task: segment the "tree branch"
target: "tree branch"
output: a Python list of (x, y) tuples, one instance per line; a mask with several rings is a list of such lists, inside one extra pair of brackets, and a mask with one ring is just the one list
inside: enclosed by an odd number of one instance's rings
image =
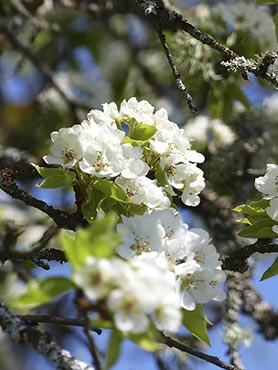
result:
[(248, 272), (249, 275), (245, 275), (241, 277), (241, 280), (244, 279), (244, 289), (242, 289), (242, 299), (243, 303), (242, 310), (243, 313), (249, 316), (258, 324), (259, 328), (258, 332), (263, 335), (266, 340), (276, 340), (278, 337), (278, 311), (273, 309), (268, 302), (264, 301), (261, 295), (257, 292), (252, 283), (251, 276), (252, 272)]
[(242, 70), (242, 75), (244, 79), (249, 80), (246, 71), (248, 71), (264, 79), (276, 87), (278, 87), (278, 77), (273, 73), (269, 73), (267, 68), (272, 62), (273, 58), (269, 57), (263, 57), (262, 60), (257, 62), (239, 55), (231, 49), (220, 43), (190, 23), (180, 14), (167, 8), (159, 6), (155, 1), (149, 0), (135, 0), (137, 4), (143, 8), (146, 15), (151, 16), (159, 22), (163, 28), (169, 28), (175, 32), (179, 30), (183, 31), (199, 41), (224, 55), (232, 62), (225, 62), (230, 70)]
[(46, 332), (42, 333), (32, 325), (28, 324), (26, 321), (11, 313), (0, 299), (0, 325), (5, 332), (11, 337), (11, 339), (19, 343), (28, 344), (32, 345), (34, 349), (41, 353), (56, 365), (57, 370), (94, 370), (91, 366), (87, 365), (77, 360), (67, 351), (61, 348), (50, 334)]
[(215, 365), (223, 369), (230, 370), (241, 370), (235, 366), (226, 363), (222, 361), (218, 358), (217, 357), (206, 354), (186, 345), (179, 342), (161, 333), (161, 338), (163, 343), (169, 347), (178, 349), (179, 350), (199, 358), (205, 361)]
[(4, 25), (0, 22), (0, 29), (5, 35), (7, 39), (10, 43), (15, 49), (20, 51), (35, 67), (37, 67), (44, 76), (52, 85), (66, 103), (72, 112), (75, 120), (79, 122), (79, 119), (76, 108), (82, 108), (86, 110), (90, 109), (87, 104), (84, 104), (80, 102), (77, 103), (70, 98), (66, 94), (56, 81), (50, 68), (42, 62), (39, 57), (32, 52), (27, 46), (20, 42), (10, 30)]
[(228, 272), (226, 281), (227, 289), (226, 310), (224, 318), (225, 320), (225, 335), (224, 340), (228, 347), (229, 348), (228, 353), (230, 356), (232, 364), (242, 370), (244, 370), (243, 366), (240, 359), (239, 349), (242, 339), (241, 334), (242, 330), (239, 325), (239, 317), (240, 305), (242, 304), (241, 295), (241, 287), (238, 283), (238, 280), (241, 279), (241, 274), (233, 272)]
[(172, 56), (168, 46), (167, 44), (166, 37), (163, 32), (160, 22), (158, 21), (154, 18), (155, 19), (155, 23), (158, 35), (164, 50), (166, 56), (172, 71), (173, 75), (175, 79), (177, 88), (182, 92), (185, 97), (186, 101), (191, 113), (195, 114), (198, 110), (194, 105), (192, 101), (192, 98), (183, 82), (175, 64)]
[(278, 245), (272, 243), (267, 239), (262, 239), (255, 243), (256, 244), (246, 246), (238, 250), (229, 256), (225, 256), (221, 258), (222, 264), (222, 269), (225, 270), (244, 272), (248, 269), (248, 263), (247, 259), (255, 253), (259, 253), (263, 254), (268, 253), (278, 253)]
[(81, 318), (70, 318), (58, 316), (38, 315), (21, 315), (20, 318), (28, 322), (37, 324), (38, 323), (56, 324), (58, 325), (69, 326), (86, 327), (87, 329), (95, 331), (99, 336), (102, 332), (102, 330), (101, 329), (92, 327), (89, 323), (89, 326), (85, 319)]
[(31, 196), (23, 190), (18, 188), (15, 182), (15, 180), (19, 175), (18, 171), (9, 168), (5, 168), (0, 171), (0, 187), (5, 193), (9, 195), (13, 198), (23, 201), (26, 205), (34, 207), (40, 210), (45, 213), (54, 220), (58, 227), (73, 230), (75, 230), (77, 226), (84, 226), (88, 224), (81, 216), (78, 212), (70, 214), (64, 211), (60, 210), (48, 205), (48, 204)]

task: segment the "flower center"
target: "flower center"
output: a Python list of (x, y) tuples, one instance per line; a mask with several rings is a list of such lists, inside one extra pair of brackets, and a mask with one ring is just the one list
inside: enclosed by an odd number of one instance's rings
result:
[(187, 276), (182, 277), (181, 284), (181, 290), (187, 290), (185, 291), (196, 289), (196, 287), (197, 285), (195, 280), (193, 279), (191, 274), (185, 275)]
[(62, 150), (62, 156), (65, 158), (66, 162), (70, 162), (70, 161), (74, 160), (74, 159), (77, 154), (74, 150), (75, 149), (73, 149), (66, 147), (65, 150)]
[(107, 167), (107, 163), (105, 163), (102, 157), (101, 152), (98, 152), (96, 161), (94, 165), (96, 172), (104, 171)]
[(149, 252), (152, 250), (149, 248), (149, 244), (146, 242), (141, 241), (143, 240), (138, 240), (129, 248), (135, 251), (136, 255), (140, 255), (144, 252)]

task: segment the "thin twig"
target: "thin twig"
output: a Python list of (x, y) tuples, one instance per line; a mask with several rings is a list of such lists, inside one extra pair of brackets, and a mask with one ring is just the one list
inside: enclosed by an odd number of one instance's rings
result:
[[(25, 252), (19, 251), (10, 251), (2, 250), (1, 248), (0, 255), (0, 260), (3, 264), (4, 263), (8, 260), (30, 260), (41, 267), (42, 267), (41, 264), (43, 260), (60, 262), (61, 263), (67, 262), (66, 256), (65, 255), (63, 251), (57, 249), (51, 248), (49, 249), (45, 249), (41, 251), (35, 253), (32, 251)], [(50, 268), (45, 268), (48, 269)]]
[(31, 251), (36, 253), (37, 252), (45, 248), (51, 239), (56, 235), (58, 231), (58, 227), (54, 225), (50, 225), (43, 234), (41, 238), (36, 242), (32, 244)]
[(163, 343), (172, 348), (175, 348), (181, 351), (189, 354), (199, 358), (214, 365), (227, 370), (241, 370), (234, 366), (226, 363), (220, 360), (218, 357), (209, 355), (195, 349), (191, 347), (181, 343), (161, 333), (161, 338)]
[(99, 358), (99, 354), (96, 346), (94, 338), (90, 330), (90, 323), (86, 313), (86, 318), (85, 320), (86, 324), (84, 328), (84, 332), (87, 338), (88, 342), (89, 349), (93, 359), (96, 370), (102, 370), (102, 366)]
[(102, 332), (102, 330), (101, 329), (92, 327), (85, 319), (81, 318), (71, 318), (58, 316), (38, 315), (20, 315), (22, 316), (18, 316), (26, 321), (34, 323), (42, 323), (55, 324), (67, 326), (74, 326), (86, 328), (95, 331), (99, 336)]
[(246, 71), (250, 72), (264, 79), (278, 88), (278, 80), (276, 75), (268, 72), (265, 68), (262, 68), (262, 61), (257, 62), (253, 60), (241, 56), (226, 46), (220, 43), (207, 34), (201, 31), (196, 27), (185, 19), (182, 15), (172, 10), (166, 9), (168, 8), (158, 6), (155, 1), (147, 0), (135, 0), (136, 3), (144, 9), (146, 15), (151, 16), (161, 23), (161, 28), (170, 29), (176, 32), (179, 30), (183, 31), (204, 44), (226, 56), (230, 60), (234, 60), (237, 69), (241, 69), (243, 78), (249, 80)]
[(187, 104), (192, 114), (193, 113), (194, 114), (198, 112), (198, 110), (194, 105), (192, 101), (192, 98), (182, 80), (174, 61), (168, 46), (165, 34), (163, 32), (161, 25), (159, 21), (155, 20), (155, 23), (158, 35), (164, 50), (166, 56), (172, 71), (173, 75), (175, 79), (177, 88), (182, 92), (185, 97), (186, 101)]
[(18, 50), (27, 58), (31, 61), (33, 65), (39, 69), (44, 76), (52, 85), (55, 89), (60, 95), (69, 107), (73, 114), (75, 120), (79, 122), (79, 118), (77, 112), (77, 108), (82, 108), (87, 110), (89, 109), (88, 105), (80, 102), (76, 102), (69, 98), (65, 92), (61, 89), (59, 85), (56, 81), (53, 73), (48, 66), (41, 62), (40, 58), (36, 55), (25, 45), (17, 39), (14, 35), (7, 27), (0, 23), (0, 30), (4, 33), (8, 40), (13, 46), (14, 48)]

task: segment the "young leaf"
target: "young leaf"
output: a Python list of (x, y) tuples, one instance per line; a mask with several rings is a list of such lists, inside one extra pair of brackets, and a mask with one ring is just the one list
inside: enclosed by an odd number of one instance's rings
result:
[(40, 305), (45, 304), (49, 302), (58, 295), (63, 293), (75, 287), (71, 280), (63, 277), (51, 277), (44, 279), (37, 279), (30, 281), (25, 292), (15, 300), (12, 304), (14, 307), (19, 308), (31, 307)]
[(278, 256), (273, 263), (263, 274), (260, 280), (261, 281), (268, 279), (274, 276), (278, 275)]
[(242, 230), (237, 234), (242, 237), (253, 238), (271, 238), (277, 236), (277, 235), (274, 231), (273, 233), (272, 227), (277, 223), (269, 218), (264, 218), (260, 220), (259, 220), (250, 226)]
[(76, 177), (75, 173), (71, 171), (68, 171), (61, 175), (56, 175), (50, 176), (46, 178), (40, 183), (36, 185), (37, 187), (42, 188), (56, 188), (63, 187), (69, 185), (74, 181)]
[(56, 188), (65, 186), (70, 184), (75, 180), (76, 176), (75, 172), (66, 169), (60, 168), (51, 168), (41, 167), (35, 164), (32, 164), (40, 175), (45, 179), (40, 183), (36, 185), (37, 187), (44, 188)]
[(116, 362), (120, 354), (121, 346), (123, 338), (123, 335), (117, 330), (112, 330), (111, 332), (106, 352), (105, 361), (105, 370), (107, 370), (111, 368)]
[(183, 325), (198, 339), (204, 343), (210, 346), (211, 346), (208, 334), (207, 327), (208, 320), (206, 318), (204, 313), (203, 306), (199, 304), (197, 304), (195, 309), (196, 310), (192, 311), (183, 310)]
[(62, 241), (65, 252), (69, 261), (73, 267), (76, 267), (83, 264), (88, 256), (94, 256), (98, 258), (108, 258), (113, 255), (116, 247), (121, 242), (121, 237), (115, 230), (115, 226), (117, 219), (116, 215), (112, 214), (109, 214), (102, 218), (96, 220), (88, 228), (77, 230), (74, 238), (73, 236), (65, 233)]
[(94, 189), (94, 191), (90, 187), (86, 192), (87, 198), (86, 202), (82, 205), (81, 209), (84, 216), (89, 222), (93, 220), (96, 217), (99, 203), (100, 203), (104, 196), (103, 193)]
[(132, 139), (128, 136), (127, 135), (122, 139), (122, 143), (128, 143), (134, 146), (140, 146), (144, 144), (144, 141)]
[(32, 164), (32, 165), (43, 178), (46, 178), (52, 176), (57, 176), (62, 175), (66, 172), (65, 171), (63, 168), (59, 167), (60, 168), (46, 167), (42, 167), (37, 165), (33, 163)]
[(239, 212), (244, 213), (248, 215), (256, 215), (256, 214), (265, 212), (265, 210), (269, 205), (270, 200), (263, 199), (262, 200), (250, 203), (251, 204), (244, 204), (240, 205), (233, 209), (235, 212)]
[(130, 203), (130, 200), (127, 195), (122, 188), (106, 179), (97, 179), (93, 184), (94, 189), (95, 189), (101, 192), (106, 195), (106, 196), (116, 200), (117, 201), (125, 203)]
[(155, 133), (158, 130), (153, 126), (145, 124), (139, 124), (141, 125), (136, 125), (133, 129), (131, 135), (130, 133), (130, 138), (134, 140), (146, 141), (150, 139)]

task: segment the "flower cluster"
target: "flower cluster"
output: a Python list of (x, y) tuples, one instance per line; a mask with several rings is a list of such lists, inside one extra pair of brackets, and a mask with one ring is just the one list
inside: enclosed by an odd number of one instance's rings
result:
[(218, 285), (224, 282), (226, 277), (220, 266), (219, 255), (216, 251), (215, 247), (211, 244), (207, 232), (201, 229), (188, 229), (188, 227), (183, 221), (181, 216), (172, 209), (166, 210), (154, 210), (150, 213), (142, 216), (138, 215), (128, 218), (122, 215), (122, 222), (117, 227), (118, 231), (123, 234), (123, 240), (117, 249), (118, 254), (125, 259), (132, 260), (154, 252), (167, 259), (170, 272), (175, 276), (175, 290), (180, 298), (180, 303), (182, 307), (188, 310), (194, 310), (197, 303), (205, 303), (211, 300), (223, 300), (226, 294), (221, 290), (219, 290)]
[[(270, 200), (269, 206), (265, 209), (268, 215), (272, 220), (278, 221), (278, 165), (268, 164), (266, 174), (262, 176), (255, 179), (255, 188), (260, 192), (264, 194), (264, 198)], [(273, 231), (277, 232), (278, 228), (276, 225), (273, 227)]]
[(203, 155), (191, 149), (189, 141), (183, 129), (179, 129), (177, 125), (169, 120), (165, 108), (154, 112), (154, 107), (144, 100), (138, 102), (136, 98), (130, 98), (128, 101), (124, 100), (121, 104), (120, 109), (113, 103), (103, 105), (103, 110), (93, 110), (89, 112), (86, 120), (69, 128), (62, 128), (58, 131), (52, 132), (51, 137), (52, 143), (51, 154), (44, 156), (45, 163), (60, 165), (64, 168), (82, 172), (89, 175), (93, 178), (105, 178), (122, 189), (133, 204), (142, 204), (151, 209), (157, 208), (161, 209), (170, 208), (171, 198), (175, 193), (174, 189), (180, 191), (183, 203), (189, 206), (197, 206), (200, 201), (198, 194), (202, 191), (205, 185), (202, 170), (197, 167), (197, 163), (205, 161)]
[(77, 285), (81, 286), (88, 297), (93, 300), (98, 300), (105, 301), (107, 309), (112, 317), (117, 328), (122, 331), (137, 334), (147, 331), (150, 324), (150, 317), (160, 329), (174, 332), (178, 330), (181, 320), (181, 315), (178, 297), (175, 293), (174, 288), (175, 282), (174, 275), (169, 271), (167, 259), (153, 252), (127, 262), (119, 258), (107, 259), (98, 259), (94, 257), (88, 257), (84, 265), (75, 269), (73, 279)]
[(277, 49), (277, 44), (275, 36), (275, 27), (270, 15), (262, 9), (257, 7), (255, 4), (242, 2), (238, 2), (231, 4), (217, 4), (213, 9), (214, 14), (219, 15), (226, 21), (228, 25), (233, 27), (233, 29), (243, 31), (248, 31), (252, 33), (254, 37), (258, 41), (260, 45), (266, 49)]
[(236, 136), (229, 126), (228, 126), (218, 119), (211, 119), (207, 116), (203, 115), (200, 115), (197, 117), (189, 120), (184, 127), (184, 130), (187, 136), (193, 140), (197, 141), (197, 145), (205, 149), (206, 145), (211, 152), (217, 152), (219, 148), (224, 148), (232, 144), (236, 140)]
[[(43, 157), (47, 163), (61, 166), (52, 177), (61, 177), (61, 171), (67, 175), (75, 173), (74, 180), (69, 176), (70, 181), (79, 181), (79, 186), (85, 188), (86, 194), (94, 198), (94, 192), (101, 197), (105, 205), (102, 209), (106, 212), (111, 199), (105, 203), (106, 197), (114, 196), (113, 201), (121, 201), (123, 205), (115, 210), (122, 219), (117, 226), (117, 232), (123, 239), (116, 249), (119, 256), (108, 259), (89, 255), (82, 266), (74, 266), (73, 279), (77, 286), (81, 287), (88, 298), (102, 306), (105, 312), (119, 330), (135, 334), (147, 332), (152, 320), (160, 329), (173, 332), (177, 331), (181, 322), (181, 309), (194, 310), (197, 304), (205, 303), (211, 300), (219, 301), (225, 299), (225, 294), (219, 287), (225, 280), (225, 274), (221, 269), (219, 257), (206, 232), (200, 229), (189, 229), (180, 216), (172, 207), (172, 197), (179, 191), (183, 203), (190, 206), (197, 206), (200, 201), (199, 194), (205, 186), (202, 170), (196, 164), (204, 161), (204, 156), (192, 149), (184, 130), (169, 120), (165, 108), (154, 112), (154, 107), (147, 102), (133, 98), (122, 101), (119, 110), (115, 103), (103, 104), (103, 110), (90, 110), (86, 120), (69, 128), (63, 128), (51, 134), (52, 143), (51, 154)], [(130, 204), (137, 207), (130, 213)], [(93, 206), (96, 215), (98, 210), (95, 202)], [(49, 173), (48, 169), (40, 174)], [(89, 207), (89, 214), (93, 209)], [(126, 203), (128, 211), (124, 208)]]

